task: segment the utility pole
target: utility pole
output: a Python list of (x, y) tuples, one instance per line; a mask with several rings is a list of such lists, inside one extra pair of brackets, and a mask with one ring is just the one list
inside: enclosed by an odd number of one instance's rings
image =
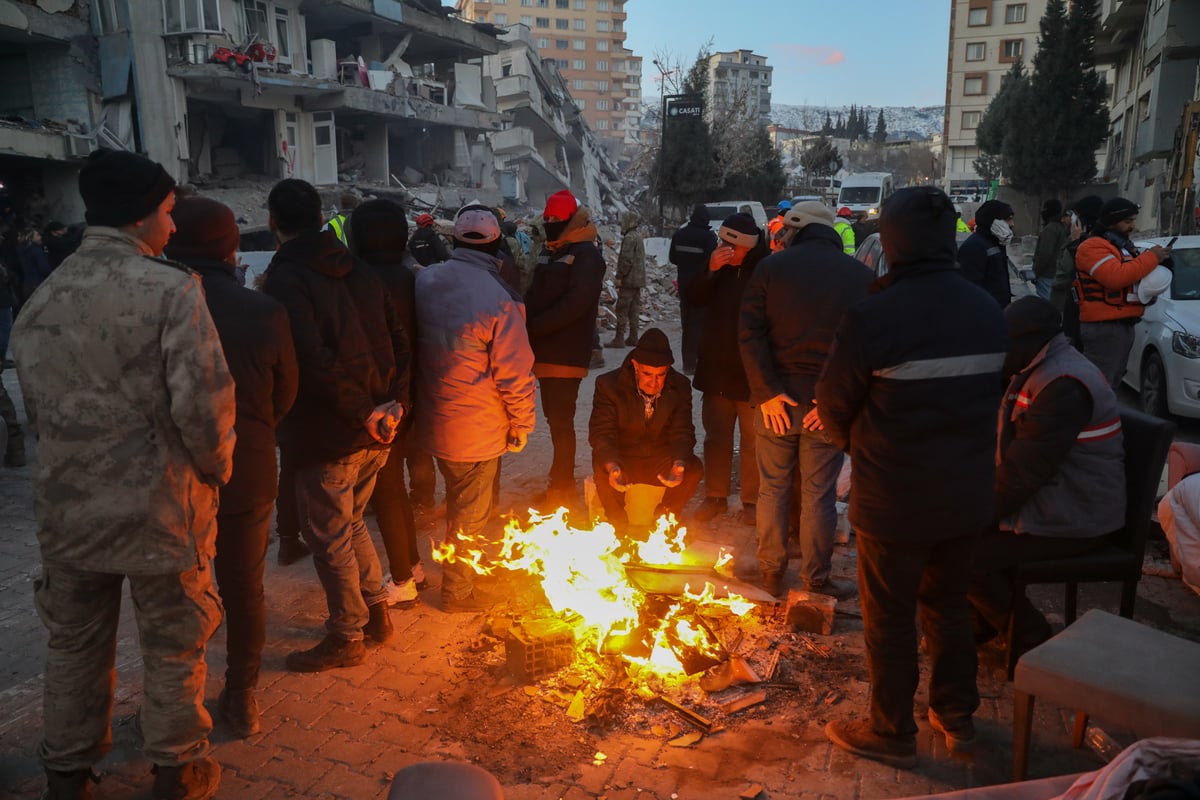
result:
[(665, 234), (664, 202), (665, 186), (664, 178), (665, 152), (665, 127), (667, 95), (665, 81), (667, 76), (673, 70), (666, 70), (657, 58), (652, 62), (660, 74), (660, 126), (659, 149), (658, 198), (658, 225), (660, 236)]

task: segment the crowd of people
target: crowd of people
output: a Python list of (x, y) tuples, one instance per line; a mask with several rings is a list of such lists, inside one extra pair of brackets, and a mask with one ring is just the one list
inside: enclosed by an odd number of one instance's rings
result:
[[(52, 798), (89, 798), (93, 766), (109, 749), (116, 631), (123, 583), (131, 585), (145, 666), (144, 751), (155, 765), (154, 798), (208, 798), (217, 790), (221, 768), (207, 752), (212, 721), (204, 705), (205, 647), (225, 616), (228, 656), (217, 712), (232, 734), (244, 738), (260, 730), (256, 698), (266, 627), (263, 575), (274, 511), (281, 564), (310, 555), (328, 606), (324, 637), (287, 655), (287, 669), (306, 673), (355, 666), (394, 635), (390, 609), (414, 603), (427, 582), (416, 540), (414, 503), (431, 504), (434, 462), (444, 481), (446, 509), (441, 608), (448, 613), (487, 610), (503, 602), (457, 554), (496, 533), (502, 457), (523, 451), (542, 411), (553, 449), (541, 506), (580, 509), (575, 422), (579, 392), (598, 343), (597, 310), (606, 268), (591, 212), (566, 190), (549, 196), (531, 243), (496, 209), (473, 203), (455, 213), (450, 243), (422, 213), (410, 238), (407, 209), (388, 199), (367, 200), (326, 219), (317, 189), (302, 180), (281, 180), (268, 196), (269, 227), (279, 244), (258, 291), (240, 284), (238, 227), (230, 209), (204, 196), (183, 196), (163, 167), (135, 154), (102, 150), (90, 156), (78, 179), (89, 223), (79, 247), (27, 298), (13, 330), (12, 347), (30, 423), (40, 438), (35, 490), (43, 566), (35, 601), (50, 638), (45, 673), (45, 735), (39, 747)], [(731, 214), (713, 230), (703, 204), (671, 238), (681, 313), (680, 367), (666, 332), (637, 326), (646, 255), (635, 215), (624, 215), (616, 274), (618, 321), (611, 347), (628, 349), (619, 367), (596, 378), (588, 422), (592, 481), (606, 517), (624, 537), (642, 534), (625, 502), (636, 484), (658, 491), (658, 512), (704, 523), (728, 511), (736, 477), (742, 523), (755, 528), (759, 585), (776, 599), (787, 594), (790, 553), (799, 554), (799, 588), (843, 600), (860, 595), (872, 691), (865, 719), (829, 723), (828, 738), (850, 752), (908, 769), (916, 759), (917, 619), (932, 663), (929, 722), (955, 752), (974, 746), (977, 645), (1007, 635), (1009, 615), (1019, 614), (1026, 648), (1050, 636), (1049, 624), (1027, 599), (1011, 596), (1004, 572), (1022, 561), (1086, 552), (1124, 523), (1121, 424), (1106, 359), (1122, 344), (1104, 326), (1132, 318), (1147, 300), (1132, 286), (1170, 253), (1137, 254), (1127, 240), (1130, 205), (1119, 199), (1097, 208), (1090, 236), (1059, 236), (1054, 263), (1075, 252), (1084, 352), (1072, 347), (1056, 304), (1038, 296), (1013, 301), (985, 279), (1011, 234), (1012, 208), (983, 204), (984, 241), (955, 245), (960, 218), (946, 194), (932, 187), (898, 191), (883, 207), (879, 227), (889, 272), (881, 279), (849, 254), (844, 219), (817, 200), (790, 205), (770, 236), (746, 213)], [(858, 581), (833, 575), (837, 483), (846, 453), (853, 463), (849, 518), (856, 533)], [(363, 517), (371, 504), (385, 549), (386, 573)], [(700, 391), (704, 458), (696, 457), (693, 392)], [(703, 482), (705, 496), (688, 516), (688, 504)]]

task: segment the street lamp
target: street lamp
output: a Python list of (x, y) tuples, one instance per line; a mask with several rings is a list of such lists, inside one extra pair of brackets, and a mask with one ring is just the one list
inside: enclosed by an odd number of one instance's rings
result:
[(662, 235), (665, 231), (664, 206), (665, 129), (666, 103), (665, 79), (667, 75), (674, 71), (665, 69), (658, 59), (653, 59), (653, 63), (660, 75), (660, 124), (658, 189), (659, 201), (659, 231)]

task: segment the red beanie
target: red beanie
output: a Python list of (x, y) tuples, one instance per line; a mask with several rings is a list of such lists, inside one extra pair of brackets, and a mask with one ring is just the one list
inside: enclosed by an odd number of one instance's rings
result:
[(567, 190), (562, 190), (550, 196), (547, 200), (543, 216), (547, 222), (559, 221), (564, 222), (570, 220), (579, 208), (578, 203), (575, 197)]

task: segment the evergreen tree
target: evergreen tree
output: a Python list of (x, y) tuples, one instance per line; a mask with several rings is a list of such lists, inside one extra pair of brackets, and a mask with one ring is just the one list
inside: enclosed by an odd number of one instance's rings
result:
[(1001, 80), (1000, 88), (987, 107), (976, 129), (976, 142), (981, 155), (973, 164), (975, 171), (987, 181), (998, 179), (1003, 172), (1003, 157), (1006, 139), (1015, 127), (1014, 120), (1019, 119), (1026, 101), (1025, 96), (1028, 89), (1028, 79), (1022, 61), (1017, 60)]
[(847, 134), (847, 127), (840, 112), (839, 114), (834, 129), (834, 138), (845, 138)]
[(837, 149), (829, 138), (821, 135), (801, 157), (801, 162), (809, 178), (833, 175), (842, 168), (843, 161)]
[(820, 131), (821, 136), (831, 136), (834, 132), (834, 125), (830, 114), (827, 110), (825, 117), (825, 121)]
[(846, 124), (846, 135), (852, 142), (858, 139), (859, 135), (859, 121), (857, 107), (852, 104)]
[(720, 194), (725, 197), (741, 197), (762, 199), (777, 198), (785, 191), (786, 179), (779, 154), (772, 145), (770, 135), (765, 126), (759, 124), (748, 141), (739, 143), (746, 151), (743, 158), (738, 159), (740, 165), (746, 165), (728, 175)]
[(859, 126), (859, 138), (865, 142), (871, 140), (869, 109), (864, 108), (859, 110), (858, 120)]
[(886, 142), (887, 136), (887, 129), (883, 109), (880, 108), (877, 118), (875, 131), (873, 135), (873, 141), (878, 144), (882, 144)]
[[(698, 117), (671, 118), (663, 120), (663, 139), (651, 172), (651, 182), (656, 194), (660, 193), (667, 203), (686, 208), (706, 198), (716, 184), (715, 150), (707, 117), (703, 114)], [(708, 58), (711, 52), (704, 46), (698, 53), (697, 58), (683, 82), (683, 93), (704, 98), (708, 83)]]

